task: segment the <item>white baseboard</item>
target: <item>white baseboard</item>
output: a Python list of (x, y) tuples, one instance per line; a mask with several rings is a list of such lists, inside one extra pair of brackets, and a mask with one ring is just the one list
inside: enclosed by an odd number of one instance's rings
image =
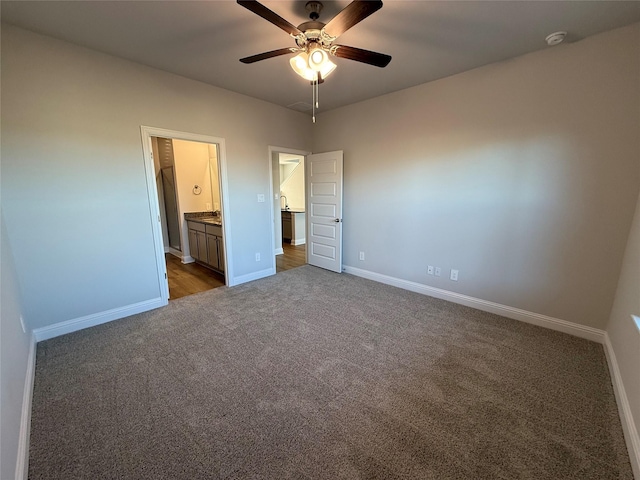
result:
[(559, 331), (600, 343), (604, 343), (605, 332), (602, 330), (547, 316), (492, 302), (429, 286), (349, 266), (344, 266), (343, 271), (347, 273), (418, 293), (453, 302), (513, 319)]
[(284, 254), (284, 251), (282, 247), (275, 249), (274, 254), (276, 255), (280, 255)]
[(245, 283), (263, 278), (270, 276), (275, 275), (276, 271), (275, 267), (272, 267), (259, 271), (239, 276), (229, 280), (229, 286), (236, 286)]
[(187, 256), (180, 257), (183, 264), (195, 263), (195, 259), (189, 255)]
[(640, 479), (640, 438), (634, 421), (629, 402), (623, 382), (614, 350), (607, 333), (605, 333), (604, 340), (604, 348), (616, 399), (625, 439), (633, 471), (635, 478)]
[(50, 339), (58, 336), (70, 333), (86, 328), (98, 325), (139, 313), (161, 307), (168, 303), (160, 297), (154, 299), (136, 303), (122, 307), (61, 322), (48, 326), (34, 329), (33, 333), (37, 342)]
[(15, 475), (15, 480), (26, 480), (28, 476), (29, 447), (31, 416), (33, 390), (35, 375), (36, 351), (36, 338), (32, 332), (30, 340), (30, 347), (27, 362), (27, 369), (25, 375), (19, 437), (18, 451)]
[(302, 238), (304, 239), (292, 239), (291, 241), (291, 245), (298, 246), (296, 245), (301, 245), (306, 243), (306, 238)]

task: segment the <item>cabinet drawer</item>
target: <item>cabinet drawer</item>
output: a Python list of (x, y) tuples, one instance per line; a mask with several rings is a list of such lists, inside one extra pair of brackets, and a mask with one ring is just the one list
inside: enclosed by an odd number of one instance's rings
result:
[(188, 226), (188, 229), (197, 230), (195, 231), (205, 232), (205, 225), (202, 223), (189, 221), (187, 222)]
[(213, 225), (207, 225), (205, 226), (206, 230), (206, 233), (222, 237), (222, 228), (221, 226)]

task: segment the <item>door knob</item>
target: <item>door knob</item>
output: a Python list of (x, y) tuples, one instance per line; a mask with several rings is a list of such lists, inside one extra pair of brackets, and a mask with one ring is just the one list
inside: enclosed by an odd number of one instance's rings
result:
[(337, 218), (333, 221), (336, 223), (340, 223), (341, 221), (341, 220)]

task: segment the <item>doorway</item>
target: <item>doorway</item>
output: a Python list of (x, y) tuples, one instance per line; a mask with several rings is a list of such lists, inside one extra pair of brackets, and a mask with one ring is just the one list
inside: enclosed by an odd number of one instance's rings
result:
[[(153, 229), (161, 297), (165, 306), (169, 300), (228, 284), (231, 275), (229, 258), (233, 249), (229, 241), (229, 226), (231, 218), (228, 214), (226, 163), (224, 139), (142, 126), (141, 130)], [(218, 224), (215, 240), (223, 245), (214, 267), (198, 255), (191, 255), (189, 228), (185, 215), (189, 217), (214, 218)]]
[[(218, 145), (206, 143), (152, 136), (151, 139), (157, 183), (170, 300), (216, 288), (225, 284), (224, 273), (216, 248), (215, 267), (208, 260), (208, 249), (204, 249), (205, 258), (196, 254), (198, 238), (192, 240), (191, 229), (201, 226), (203, 230), (207, 227), (199, 223), (195, 225), (186, 218), (200, 215), (204, 218), (213, 217), (221, 220), (220, 207), (220, 192), (218, 168)], [(204, 244), (209, 240), (205, 233), (200, 241)], [(218, 238), (213, 238), (213, 242), (218, 242)]]
[(305, 183), (305, 156), (309, 153), (286, 148), (270, 147), (270, 156), (272, 177), (273, 203), (273, 233), (275, 269), (277, 273), (306, 264), (306, 206)]

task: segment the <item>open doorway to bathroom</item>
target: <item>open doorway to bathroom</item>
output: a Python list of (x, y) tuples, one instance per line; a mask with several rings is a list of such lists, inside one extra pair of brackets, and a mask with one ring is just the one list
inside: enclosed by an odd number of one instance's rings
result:
[(155, 136), (151, 136), (151, 147), (155, 170), (159, 210), (169, 295), (172, 300), (225, 285), (225, 275), (224, 242), (222, 234), (221, 197), (218, 158), (218, 144)]
[(273, 185), (274, 193), (274, 236), (276, 273), (306, 264), (306, 217), (305, 182), (305, 156), (300, 153), (273, 151), (272, 156)]

